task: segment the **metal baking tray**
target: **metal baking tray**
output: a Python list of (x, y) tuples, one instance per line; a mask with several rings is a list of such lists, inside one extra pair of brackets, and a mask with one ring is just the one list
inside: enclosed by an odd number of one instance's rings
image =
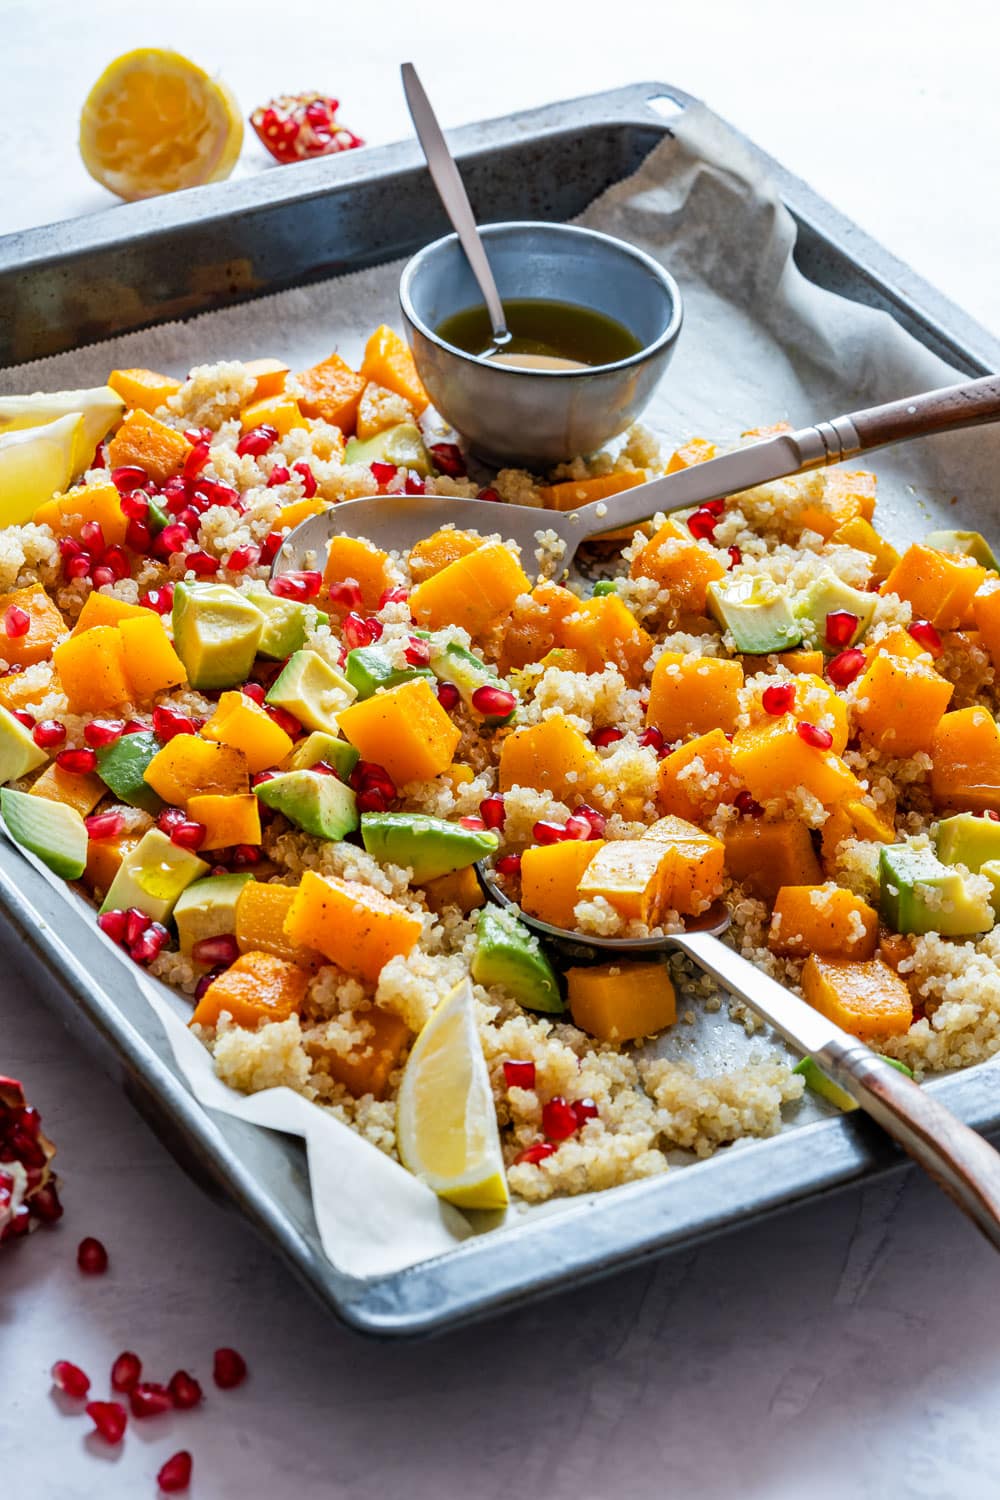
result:
[[(399, 1337), (445, 1329), (695, 1242), (904, 1164), (895, 1146), (865, 1117), (830, 1118), (787, 1131), (773, 1139), (739, 1144), (694, 1167), (569, 1203), (560, 1214), (480, 1237), (443, 1256), (396, 1274), (365, 1281), (332, 1268), (317, 1240), (300, 1143), (203, 1110), (187, 1092), (155, 1017), (125, 973), (110, 973), (95, 930), (5, 841), (0, 841), (0, 940), (75, 1036), (98, 1056), (182, 1165), (214, 1195), (235, 1204), (318, 1298), (344, 1322), (368, 1334)], [(19, 363), (119, 333), (405, 255), (445, 230), (442, 214), (414, 144), (404, 143), (302, 165), (9, 236), (0, 241), (0, 365)], [(675, 87), (654, 83), (633, 86), (465, 128), (452, 136), (476, 212), (483, 219), (572, 218), (611, 183), (632, 173), (694, 99)], [(746, 143), (770, 172), (799, 228), (796, 258), (803, 273), (825, 288), (888, 312), (916, 338), (962, 371), (976, 375), (1000, 368), (1000, 343), (771, 159)], [(1000, 1129), (997, 1064), (986, 1063), (928, 1085), (966, 1122), (985, 1131)]]

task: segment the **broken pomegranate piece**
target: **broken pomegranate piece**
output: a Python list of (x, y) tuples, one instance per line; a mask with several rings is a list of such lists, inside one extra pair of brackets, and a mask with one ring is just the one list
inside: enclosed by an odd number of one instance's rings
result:
[(250, 122), (259, 139), (272, 156), (281, 163), (294, 162), (341, 152), (363, 146), (363, 140), (336, 120), (339, 101), (318, 93), (310, 92), (297, 95), (280, 95), (252, 112)]
[(20, 1081), (0, 1075), (0, 1243), (24, 1235), (43, 1222), (55, 1222), (62, 1214), (57, 1188), (57, 1180), (50, 1165), (56, 1149), (41, 1130), (41, 1116), (27, 1102)]

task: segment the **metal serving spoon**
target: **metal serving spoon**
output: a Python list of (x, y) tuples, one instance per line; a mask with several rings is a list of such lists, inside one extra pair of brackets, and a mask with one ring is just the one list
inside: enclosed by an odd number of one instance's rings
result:
[(457, 234), (489, 313), (493, 338), (493, 347), (479, 352), (486, 357), (510, 342), (504, 310), (484, 246), (480, 236), (464, 185), (439, 123), (412, 62), (401, 66), (402, 82), (409, 110), (418, 139), (424, 152), (430, 174), (449, 219)]
[(385, 495), (337, 504), (310, 518), (291, 531), (274, 562), (273, 573), (318, 566), (332, 535), (362, 536), (385, 550), (406, 550), (444, 524), (489, 534), (496, 532), (520, 545), (522, 566), (533, 579), (550, 570), (542, 565), (552, 553), (539, 545), (539, 533), (552, 532), (564, 546), (556, 572), (566, 573), (580, 544), (614, 528), (636, 525), (656, 514), (688, 508), (806, 470), (840, 462), (859, 453), (909, 439), (1000, 420), (1000, 376), (992, 375), (917, 395), (762, 440), (721, 457), (629, 489), (597, 506), (593, 504), (568, 512), (446, 496)]
[[(639, 940), (590, 937), (556, 928), (518, 910), (518, 919), (566, 960), (605, 961), (681, 952), (758, 1014), (791, 1046), (814, 1059), (937, 1183), (972, 1220), (993, 1246), (1000, 1251), (1000, 1155), (989, 1142), (953, 1115), (928, 1092), (720, 940), (730, 924), (729, 912), (719, 902), (679, 933)], [(513, 904), (494, 881), (484, 861), (475, 866), (483, 893), (502, 908)]]

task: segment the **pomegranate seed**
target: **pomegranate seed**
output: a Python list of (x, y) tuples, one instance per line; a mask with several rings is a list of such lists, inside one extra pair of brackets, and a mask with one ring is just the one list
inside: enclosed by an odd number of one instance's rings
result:
[(122, 734), (125, 727), (124, 721), (101, 719), (96, 719), (89, 722), (84, 728), (84, 738), (89, 746), (96, 749), (103, 748), (117, 741)]
[(943, 644), (939, 633), (932, 623), (926, 620), (916, 620), (908, 628), (908, 632), (915, 641), (935, 658), (943, 652)]
[(730, 571), (742, 564), (742, 552), (739, 546), (734, 544), (727, 549), (730, 561), (727, 569)]
[(108, 1269), (108, 1254), (102, 1243), (94, 1237), (85, 1237), (79, 1244), (77, 1254), (77, 1261), (79, 1269), (85, 1273), (91, 1275), (103, 1274)]
[(241, 1384), (247, 1376), (247, 1366), (242, 1356), (233, 1348), (223, 1347), (215, 1350), (213, 1364), (213, 1377), (217, 1386), (222, 1389), (231, 1389)]
[(476, 711), (488, 717), (506, 717), (513, 712), (517, 705), (517, 697), (513, 692), (490, 685), (481, 685), (472, 695), (471, 702)]
[(194, 572), (197, 577), (203, 577), (212, 575), (218, 572), (220, 565), (219, 559), (201, 550), (198, 550), (187, 554), (185, 561), (188, 569)]
[(271, 720), (281, 728), (293, 739), (302, 733), (302, 727), (300, 721), (287, 710), (277, 705), (266, 705), (265, 710)]
[(137, 941), (132, 944), (129, 950), (130, 956), (135, 962), (144, 965), (152, 962), (163, 950), (169, 942), (169, 933), (163, 925), (157, 922), (151, 922), (149, 926)]
[(719, 519), (707, 507), (701, 506), (687, 519), (687, 526), (692, 536), (697, 539), (712, 540)]
[(4, 613), (4, 632), (10, 639), (19, 639), (28, 634), (31, 623), (31, 617), (27, 611), (15, 605), (10, 605)]
[(95, 1401), (87, 1404), (86, 1413), (92, 1420), (98, 1434), (110, 1445), (117, 1445), (122, 1441), (127, 1423), (127, 1414), (121, 1403), (114, 1401)]
[(607, 820), (605, 815), (596, 809), (586, 804), (582, 804), (574, 810), (573, 817), (585, 819), (590, 827), (590, 837), (595, 839), (603, 837), (606, 829)]
[(157, 536), (154, 549), (158, 556), (169, 556), (183, 551), (187, 545), (192, 539), (192, 535), (187, 526), (180, 522), (176, 521), (164, 527)]
[(113, 1390), (123, 1393), (127, 1393), (135, 1387), (141, 1378), (142, 1366), (138, 1357), (133, 1351), (124, 1351), (114, 1361), (111, 1371), (110, 1382)]
[(262, 424), (254, 428), (250, 429), (241, 437), (236, 446), (236, 452), (238, 456), (250, 455), (256, 457), (266, 452), (278, 441), (279, 435), (278, 430), (269, 424)]
[(464, 457), (457, 445), (450, 443), (440, 443), (429, 446), (429, 452), (433, 459), (435, 466), (441, 473), (453, 478), (465, 477), (467, 473), (467, 468)]
[(270, 590), (274, 595), (306, 602), (316, 597), (321, 591), (323, 581), (321, 572), (313, 570), (288, 571), (272, 579), (270, 583)]
[[(218, 976), (226, 970), (222, 969), (216, 970), (212, 969), (200, 978), (195, 988), (194, 994), (194, 998), (196, 1002), (202, 998), (210, 986)], [(228, 870), (223, 867), (217, 872), (227, 874)], [(218, 873), (213, 870), (213, 873)]]
[(271, 488), (280, 486), (288, 482), (290, 478), (290, 472), (287, 466), (279, 464), (274, 467), (271, 471), (267, 481), (267, 487)]
[(474, 815), (467, 815), (459, 818), (459, 824), (469, 830), (479, 832), (485, 830), (486, 826), (484, 821), (481, 817)]
[(262, 685), (254, 682), (249, 682), (244, 684), (241, 689), (242, 693), (260, 706), (264, 705), (266, 697), (265, 689)]
[(397, 466), (387, 463), (374, 461), (369, 465), (370, 470), (377, 483), (381, 486), (387, 485), (395, 476), (398, 471)]
[(186, 1450), (180, 1450), (169, 1458), (161, 1467), (157, 1475), (157, 1484), (163, 1493), (178, 1493), (189, 1488), (192, 1475), (193, 1464), (192, 1455)]
[(765, 712), (774, 716), (780, 716), (793, 709), (795, 701), (795, 685), (790, 682), (774, 683), (764, 689), (761, 698), (761, 703)]
[(380, 597), (379, 602), (379, 610), (390, 604), (395, 603), (407, 602), (409, 597), (409, 590), (402, 586), (396, 586), (384, 591)]
[(368, 621), (355, 611), (351, 611), (344, 617), (341, 628), (344, 639), (349, 648), (354, 649), (370, 645), (373, 639)]
[(82, 523), (80, 530), (80, 539), (84, 547), (92, 551), (103, 553), (107, 545), (104, 531), (100, 523), (93, 520)]
[(75, 539), (68, 537), (63, 537), (58, 540), (58, 547), (62, 558), (67, 559), (71, 557), (79, 555), (83, 550), (80, 544)]
[(304, 491), (304, 498), (308, 499), (314, 497), (317, 491), (317, 482), (309, 464), (303, 460), (292, 464), (292, 470), (301, 480)]
[(176, 524), (183, 527), (190, 535), (192, 541), (197, 534), (200, 524), (200, 511), (190, 504), (178, 512), (176, 519)]
[(536, 843), (543, 845), (548, 845), (565, 840), (567, 836), (565, 826), (549, 821), (538, 821), (533, 826), (532, 835)]
[(505, 1059), (503, 1063), (503, 1070), (506, 1083), (508, 1087), (516, 1087), (529, 1090), (534, 1089), (536, 1081), (536, 1067), (534, 1062), (530, 1060)]
[(163, 1384), (140, 1381), (131, 1387), (129, 1393), (129, 1402), (132, 1414), (139, 1419), (162, 1414), (174, 1408), (170, 1392)]
[(366, 616), (365, 622), (371, 634), (371, 639), (373, 643), (381, 639), (384, 627), (380, 621), (374, 616)]
[(175, 806), (166, 806), (157, 814), (156, 825), (159, 830), (169, 836), (173, 830), (186, 820), (186, 814), (182, 808)]
[(375, 786), (390, 798), (395, 798), (397, 790), (395, 784), (384, 767), (376, 763), (361, 760), (357, 762), (350, 775), (350, 786), (356, 790), (363, 790)]
[(410, 635), (408, 639), (408, 644), (404, 651), (405, 660), (412, 666), (417, 667), (425, 666), (431, 661), (431, 647), (428, 641)]
[(587, 841), (591, 839), (592, 833), (589, 821), (585, 818), (572, 814), (566, 821), (564, 826), (565, 838), (569, 840)]
[(120, 508), (127, 519), (145, 523), (149, 514), (149, 499), (142, 491), (137, 490), (133, 492), (122, 495), (120, 499)]
[(579, 1126), (573, 1107), (561, 1096), (557, 1095), (547, 1102), (542, 1108), (542, 1127), (547, 1137), (553, 1141), (562, 1141), (575, 1134)]
[(230, 860), (233, 869), (238, 870), (243, 868), (255, 866), (261, 862), (263, 855), (259, 847), (247, 844), (241, 844), (234, 846)]
[(654, 726), (649, 726), (639, 737), (639, 745), (644, 746), (651, 747), (659, 753), (664, 747), (665, 742), (662, 732)]
[(56, 757), (56, 763), (60, 769), (73, 774), (86, 774), (91, 772), (96, 768), (97, 760), (95, 751), (90, 748), (78, 748), (61, 751)]
[(136, 907), (128, 909), (126, 913), (126, 943), (131, 944), (135, 943), (151, 924), (152, 919), (143, 911)]
[(479, 810), (485, 827), (492, 830), (501, 830), (504, 826), (506, 818), (505, 804), (503, 796), (498, 794), (491, 794), (481, 801)]
[(62, 743), (66, 738), (67, 731), (65, 725), (56, 720), (44, 720), (37, 723), (33, 731), (33, 739), (40, 748), (48, 749)]
[(442, 707), (449, 712), (455, 709), (461, 701), (461, 696), (457, 688), (451, 682), (438, 682), (436, 692), (437, 698)]
[(107, 566), (99, 565), (93, 569), (92, 579), (95, 589), (99, 589), (113, 585), (116, 580), (115, 574), (112, 568)]
[(499, 492), (491, 487), (487, 487), (480, 490), (478, 494), (478, 499), (490, 502), (498, 502), (500, 498)]
[(196, 734), (196, 728), (191, 718), (177, 710), (163, 705), (159, 705), (153, 708), (153, 730), (157, 737), (166, 742), (181, 734)]
[(113, 942), (120, 944), (125, 941), (126, 933), (127, 917), (125, 911), (118, 909), (113, 909), (98, 915), (97, 920), (98, 926)]
[(114, 811), (110, 811), (86, 817), (84, 821), (89, 840), (98, 841), (117, 838), (125, 828), (125, 819), (122, 814)]
[(865, 653), (856, 648), (849, 648), (840, 652), (827, 663), (826, 672), (829, 680), (839, 687), (845, 687), (855, 680), (866, 664)]
[(604, 748), (624, 738), (624, 731), (610, 726), (592, 730), (589, 735), (589, 739), (597, 748)]
[[(276, 772), (264, 771), (253, 775), (251, 779), (251, 786), (255, 788), (275, 778)], [(315, 770), (315, 765), (308, 769)]]
[(383, 792), (376, 788), (367, 788), (357, 794), (357, 805), (360, 812), (384, 812), (389, 810), (391, 799), (386, 798)]
[(814, 748), (823, 751), (829, 750), (833, 743), (833, 737), (830, 731), (807, 722), (798, 722), (796, 726), (796, 731), (801, 739), (807, 744)]
[(191, 956), (195, 963), (209, 967), (228, 966), (236, 962), (240, 955), (240, 949), (235, 937), (230, 934), (222, 934), (200, 940), (192, 946)]
[(283, 544), (284, 538), (283, 533), (279, 531), (273, 531), (267, 535), (261, 546), (260, 561), (265, 564), (271, 563)]
[(754, 800), (748, 790), (739, 791), (734, 799), (734, 805), (740, 813), (746, 816), (760, 816), (763, 812), (762, 806)]
[(192, 851), (200, 849), (207, 835), (207, 829), (205, 825), (193, 819), (185, 819), (174, 827), (170, 834), (170, 840), (177, 846)]
[(248, 544), (235, 549), (229, 556), (225, 565), (229, 570), (237, 572), (245, 571), (248, 567), (256, 565), (260, 555), (260, 550), (256, 545)]
[(194, 444), (184, 461), (182, 473), (185, 479), (196, 479), (201, 473), (209, 461), (210, 455), (210, 444), (204, 441), (200, 441)]
[(23, 726), (30, 729), (34, 728), (36, 721), (33, 715), (24, 710), (14, 710), (13, 715)]
[(93, 560), (89, 553), (82, 551), (65, 560), (64, 571), (68, 579), (77, 579), (89, 575)]
[(90, 1390), (91, 1381), (84, 1371), (74, 1364), (65, 1360), (59, 1360), (53, 1366), (51, 1372), (53, 1383), (65, 1394), (75, 1400), (82, 1400)]
[(120, 492), (130, 492), (144, 487), (149, 481), (149, 477), (141, 467), (130, 465), (116, 467), (111, 472), (111, 481)]
[(150, 590), (139, 599), (140, 604), (152, 610), (162, 616), (171, 613), (173, 602), (173, 585), (168, 583), (159, 588)]
[(554, 1154), (557, 1148), (552, 1144), (545, 1142), (539, 1142), (525, 1149), (514, 1158), (513, 1165), (526, 1164), (536, 1165)]
[(170, 514), (176, 515), (181, 509), (186, 507), (188, 502), (188, 487), (184, 480), (178, 476), (174, 476), (165, 483), (163, 490), (163, 498), (165, 507)]
[(363, 606), (363, 598), (362, 591), (358, 583), (353, 578), (329, 584), (328, 594), (332, 603), (345, 606), (351, 612), (359, 611)]
[(408, 473), (404, 483), (404, 493), (410, 495), (421, 495), (425, 493), (425, 481), (421, 478), (415, 476)]
[(212, 429), (207, 427), (186, 429), (183, 433), (187, 441), (192, 445), (196, 445), (202, 442), (210, 442), (213, 435)]
[(599, 1111), (595, 1101), (588, 1097), (572, 1102), (572, 1109), (579, 1126), (583, 1126), (587, 1120), (598, 1117)]
[(856, 614), (845, 610), (836, 610), (827, 614), (825, 621), (825, 639), (830, 646), (840, 648), (849, 646), (858, 628), (859, 618)]
[(152, 544), (152, 529), (146, 522), (131, 520), (128, 525), (125, 538), (126, 543), (133, 551), (143, 554), (148, 552)]
[[(130, 576), (130, 564), (125, 550), (120, 546), (112, 546), (105, 549), (100, 559), (101, 568), (112, 572), (114, 581), (119, 581)], [(96, 569), (95, 571), (95, 586), (96, 584)]]
[(32, 1194), (29, 1205), (32, 1213), (41, 1221), (50, 1223), (55, 1222), (62, 1217), (63, 1210), (54, 1181), (38, 1189)]
[(496, 870), (502, 876), (509, 878), (519, 877), (521, 868), (521, 856), (516, 854), (506, 854), (498, 859), (496, 863)]

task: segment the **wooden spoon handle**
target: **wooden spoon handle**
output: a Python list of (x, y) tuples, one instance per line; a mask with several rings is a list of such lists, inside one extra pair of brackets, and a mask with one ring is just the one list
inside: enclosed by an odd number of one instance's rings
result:
[(924, 393), (849, 414), (847, 420), (853, 425), (859, 440), (859, 452), (915, 437), (945, 432), (1000, 420), (1000, 375), (989, 375), (978, 379)]

